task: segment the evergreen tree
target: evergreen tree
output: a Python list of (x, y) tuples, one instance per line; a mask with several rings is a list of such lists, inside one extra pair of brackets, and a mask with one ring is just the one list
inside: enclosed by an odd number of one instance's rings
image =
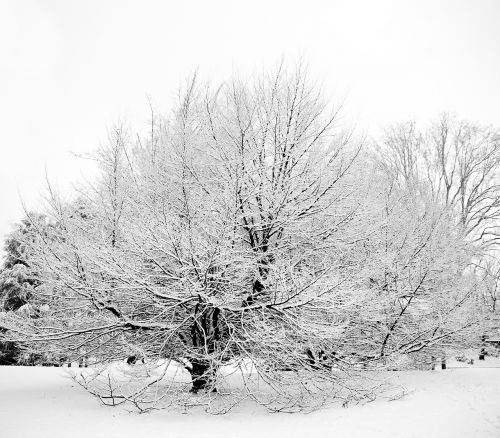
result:
[[(0, 312), (19, 312), (31, 317), (36, 317), (40, 311), (29, 303), (34, 289), (39, 286), (40, 282), (30, 267), (29, 258), (26, 242), (35, 239), (37, 235), (35, 231), (36, 227), (47, 227), (47, 220), (45, 216), (33, 213), (24, 218), (6, 238), (4, 246), (6, 255), (3, 266), (0, 272)], [(23, 347), (13, 342), (0, 342), (0, 365), (31, 364), (36, 359), (36, 355), (23, 354)], [(0, 327), (2, 333), (6, 332), (6, 328)]]

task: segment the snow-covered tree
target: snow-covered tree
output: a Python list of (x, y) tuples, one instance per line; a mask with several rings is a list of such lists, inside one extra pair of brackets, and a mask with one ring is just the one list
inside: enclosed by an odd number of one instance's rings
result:
[[(386, 184), (361, 152), (361, 145), (339, 118), (339, 109), (331, 105), (299, 66), (293, 73), (283, 69), (248, 82), (232, 80), (216, 88), (198, 86), (195, 80), (188, 82), (173, 113), (156, 124), (154, 116), (150, 135), (133, 146), (122, 130), (115, 131), (109, 146), (99, 155), (103, 175), (81, 195), (89, 214), (81, 215), (74, 204), (63, 204), (54, 197), (52, 214), (58, 225), (50, 239), (38, 239), (30, 245), (31, 265), (42, 283), (32, 298), (39, 304), (48, 304), (48, 311), (30, 322), (11, 312), (3, 316), (1, 323), (27, 343), (69, 357), (85, 352), (104, 362), (133, 356), (146, 358), (146, 371), (137, 371), (128, 386), (112, 387), (109, 373), (85, 378), (84, 385), (107, 403), (131, 402), (141, 409), (157, 407), (160, 402), (229, 406), (248, 396), (275, 410), (315, 406), (333, 398), (348, 400), (372, 399), (374, 390), (361, 383), (364, 367), (379, 366), (395, 352), (405, 353), (434, 344), (460, 330), (454, 318), (464, 297), (460, 269), (468, 251), (461, 237), (439, 208), (387, 194)], [(243, 386), (238, 390), (227, 375), (230, 368), (246, 368), (240, 375)], [(186, 382), (180, 379), (175, 364), (183, 364), (191, 378)], [(163, 368), (152, 369), (161, 359)]]
[(476, 267), (476, 274), (481, 280), (481, 285), (479, 292), (478, 301), (482, 308), (481, 340), (488, 338), (492, 337), (496, 339), (500, 334), (500, 268), (496, 252), (484, 257)]
[[(40, 285), (40, 281), (33, 272), (30, 265), (27, 246), (38, 238), (37, 226), (42, 234), (47, 226), (46, 217), (32, 212), (29, 218), (24, 218), (7, 237), (4, 245), (6, 254), (3, 266), (0, 271), (0, 312), (15, 312), (28, 317), (39, 315), (39, 309), (33, 306), (31, 302), (33, 295), (34, 289)], [(21, 346), (15, 343), (7, 341), (0, 344), (0, 364), (31, 363), (35, 358), (23, 353)], [(4, 333), (6, 329), (1, 326), (0, 330)]]
[[(391, 175), (398, 184), (432, 199), (450, 212), (457, 227), (462, 229), (467, 240), (475, 245), (476, 250), (469, 269), (474, 269), (476, 280), (482, 282), (481, 286), (474, 288), (478, 295), (475, 300), (484, 304), (483, 310), (477, 312), (484, 314), (482, 325), (487, 332), (498, 324), (489, 322), (495, 320), (496, 294), (495, 277), (492, 273), (496, 270), (498, 255), (500, 207), (500, 132), (498, 128), (484, 126), (444, 114), (438, 120), (432, 123), (425, 131), (419, 130), (414, 122), (399, 123), (388, 128), (378, 148), (378, 156), (387, 173)], [(478, 340), (482, 335), (478, 333)]]
[(484, 126), (444, 114), (424, 131), (418, 129), (415, 122), (406, 122), (393, 125), (388, 128), (379, 144), (379, 157), (389, 173), (398, 181), (414, 188), (421, 187), (437, 201), (453, 210), (458, 224), (462, 226), (469, 240), (481, 245), (485, 249), (495, 249), (499, 241), (500, 197), (499, 173), (500, 169), (500, 129), (489, 126)]
[(373, 292), (373, 325), (368, 337), (379, 347), (378, 356), (405, 355), (423, 352), (443, 351), (447, 347), (461, 348), (469, 344), (478, 323), (477, 314), (471, 306), (473, 302), (470, 298), (477, 291), (478, 281), (468, 268), (477, 250), (465, 238), (462, 229), (455, 227), (452, 213), (430, 199), (419, 195), (413, 190), (402, 190), (390, 182), (384, 185), (374, 212), (383, 222), (362, 246), (369, 255), (365, 266), (369, 287)]

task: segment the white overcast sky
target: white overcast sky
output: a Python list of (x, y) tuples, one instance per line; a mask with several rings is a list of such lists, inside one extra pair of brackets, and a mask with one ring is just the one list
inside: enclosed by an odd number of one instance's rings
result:
[(197, 69), (204, 78), (224, 78), (236, 71), (243, 75), (277, 65), (282, 57), (291, 61), (301, 56), (307, 60), (314, 75), (340, 100), (346, 100), (346, 114), (365, 133), (372, 134), (388, 123), (412, 117), (424, 121), (445, 110), (479, 122), (500, 125), (500, 0), (323, 0), (208, 1), (90, 0), (0, 0), (0, 240), (22, 216), (21, 197), (29, 207), (36, 207), (44, 188), (46, 174), (63, 190), (90, 171), (88, 165), (71, 154), (91, 151), (106, 139), (106, 128), (119, 118), (128, 120), (138, 130), (147, 119), (147, 94), (161, 107), (167, 106), (183, 78)]

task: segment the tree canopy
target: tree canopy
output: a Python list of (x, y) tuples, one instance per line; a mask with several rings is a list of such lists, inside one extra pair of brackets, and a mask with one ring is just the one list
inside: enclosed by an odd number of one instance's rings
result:
[[(468, 304), (477, 284), (467, 269), (476, 249), (466, 238), (467, 230), (456, 226), (455, 210), (427, 192), (396, 183), (398, 179), (363, 150), (363, 143), (344, 122), (339, 111), (299, 66), (293, 70), (282, 68), (248, 81), (233, 79), (217, 87), (200, 85), (196, 78), (187, 82), (173, 111), (164, 117), (153, 113), (149, 133), (136, 139), (120, 124), (110, 131), (109, 144), (94, 155), (102, 170), (99, 179), (80, 191), (77, 202), (63, 202), (53, 194), (50, 215), (57, 226), (43, 232), (36, 225), (37, 238), (23, 241), (29, 252), (29, 266), (41, 285), (30, 291), (34, 305), (47, 309), (33, 320), (13, 312), (4, 313), (0, 322), (15, 339), (69, 359), (89, 355), (102, 363), (133, 356), (146, 358), (147, 374), (135, 374), (131, 388), (113, 389), (109, 375), (98, 372), (82, 384), (107, 403), (131, 402), (141, 410), (170, 403), (216, 405), (222, 410), (244, 398), (253, 398), (271, 409), (295, 409), (314, 406), (331, 399), (368, 400), (376, 393), (375, 385), (366, 384), (364, 370), (387, 366), (398, 358), (465, 342), (476, 322)], [(244, 386), (233, 386), (226, 372), (230, 368), (252, 370), (240, 373)], [(177, 363), (191, 374), (187, 383), (171, 372)], [(161, 373), (151, 373), (162, 363)]]

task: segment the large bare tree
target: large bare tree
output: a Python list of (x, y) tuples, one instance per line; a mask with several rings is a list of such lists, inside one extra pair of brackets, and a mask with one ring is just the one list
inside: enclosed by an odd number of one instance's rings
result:
[[(441, 304), (444, 314), (439, 332), (431, 322), (434, 307), (416, 306), (431, 294), (436, 303), (443, 291), (431, 288), (437, 282), (460, 285), (460, 272), (453, 281), (442, 265), (453, 264), (465, 257), (461, 233), (445, 232), (450, 225), (437, 213), (422, 213), (419, 226), (409, 204), (392, 202), (381, 208), (378, 199), (386, 192), (384, 181), (361, 155), (361, 145), (339, 119), (339, 109), (324, 99), (321, 90), (309, 82), (301, 65), (293, 71), (282, 69), (247, 82), (232, 80), (213, 88), (188, 81), (172, 114), (162, 119), (153, 113), (151, 132), (133, 145), (121, 129), (113, 131), (109, 148), (99, 156), (103, 171), (100, 180), (80, 194), (80, 203), (63, 204), (53, 199), (54, 235), (31, 246), (32, 265), (43, 283), (33, 298), (51, 309), (34, 321), (11, 314), (3, 315), (0, 323), (24, 342), (68, 356), (91, 355), (102, 363), (133, 356), (145, 358), (145, 366), (129, 372), (128, 386), (115, 387), (110, 372), (82, 375), (81, 383), (107, 403), (131, 402), (141, 409), (157, 407), (160, 401), (210, 405), (222, 410), (248, 396), (273, 409), (294, 409), (338, 398), (348, 401), (373, 398), (373, 389), (361, 384), (363, 367), (376, 366), (393, 353), (409, 352), (448, 338), (456, 327), (450, 322), (460, 306)], [(240, 368), (240, 385), (233, 385), (228, 370)], [(381, 239), (391, 225), (398, 242)], [(446, 245), (457, 249), (457, 255), (439, 252)], [(379, 213), (385, 209), (398, 210), (388, 218)], [(387, 250), (382, 258), (380, 244)], [(384, 273), (374, 267), (386, 266)], [(183, 381), (187, 369), (190, 378)]]

